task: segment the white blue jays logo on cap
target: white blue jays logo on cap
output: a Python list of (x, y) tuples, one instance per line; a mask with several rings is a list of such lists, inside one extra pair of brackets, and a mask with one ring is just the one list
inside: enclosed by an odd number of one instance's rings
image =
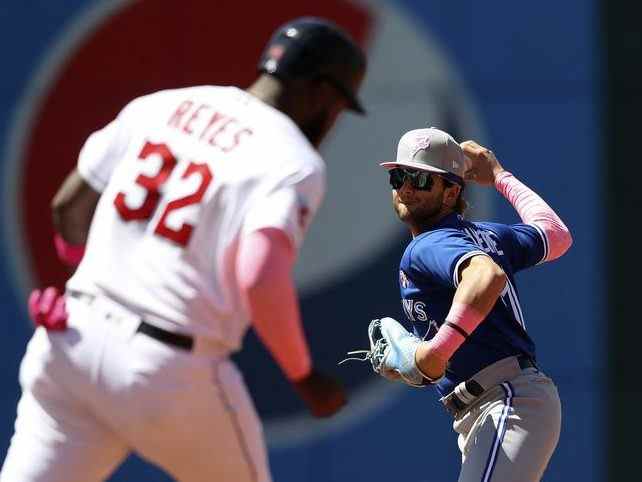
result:
[(412, 158), (414, 158), (417, 153), (422, 150), (428, 149), (430, 145), (430, 140), (429, 136), (421, 136), (416, 139), (416, 143), (413, 149), (412, 154)]
[(400, 283), (403, 288), (408, 288), (409, 284), (409, 281), (406, 275), (403, 270), (400, 270), (399, 273), (399, 277)]

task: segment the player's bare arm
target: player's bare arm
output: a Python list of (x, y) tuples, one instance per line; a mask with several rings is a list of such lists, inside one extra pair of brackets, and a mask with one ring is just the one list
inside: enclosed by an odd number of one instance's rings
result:
[(470, 258), (462, 263), (462, 268), (460, 268), (460, 281), (454, 296), (453, 303), (457, 302), (468, 305), (473, 309), (480, 313), (485, 315), (491, 310), (505, 286), (506, 282), (506, 276), (502, 268), (498, 265), (488, 256), (478, 255)]
[(81, 245), (86, 242), (92, 218), (101, 193), (94, 190), (80, 175), (75, 168), (67, 177), (53, 198), (51, 205), (54, 226), (56, 231), (67, 242), (73, 245)]
[[(51, 202), (52, 215), (55, 232), (54, 243), (59, 259), (67, 265), (71, 272), (77, 267), (84, 255), (89, 229), (100, 194), (96, 191), (82, 178), (77, 169), (74, 169), (63, 182)], [(29, 295), (28, 306), (30, 316), (36, 326), (42, 326), (51, 331), (64, 331), (67, 327), (67, 315), (64, 296), (56, 287), (49, 287), (45, 289), (36, 289)]]
[[(54, 243), (59, 258), (72, 273), (83, 258), (90, 225), (100, 194), (96, 191), (82, 178), (77, 169), (74, 169), (63, 182), (51, 202), (52, 215), (55, 232)], [(67, 327), (67, 316), (64, 294), (57, 288), (52, 286), (45, 289), (36, 289), (31, 292), (28, 301), (28, 310), (35, 326), (41, 326), (51, 331), (64, 331)]]
[[(487, 316), (499, 297), (506, 283), (506, 276), (504, 272), (489, 256), (479, 255), (466, 260), (460, 270), (460, 282), (453, 298), (453, 306), (465, 306), (470, 312), (474, 312), (480, 321)], [(433, 379), (439, 379), (444, 373), (448, 359), (438, 345), (429, 340), (418, 345), (415, 355), (415, 362), (422, 373)], [(454, 341), (461, 343), (465, 339), (463, 334), (454, 329), (450, 332), (448, 336), (462, 339)]]

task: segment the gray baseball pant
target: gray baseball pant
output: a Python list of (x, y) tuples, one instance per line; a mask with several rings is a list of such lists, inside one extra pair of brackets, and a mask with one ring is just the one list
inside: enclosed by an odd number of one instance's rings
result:
[(541, 480), (559, 438), (561, 422), (561, 406), (557, 388), (550, 378), (536, 368), (520, 369), (515, 356), (499, 361), (479, 372), (473, 378), (486, 388), (485, 392), (455, 416), (453, 427), (458, 434), (458, 443), (462, 456), (462, 465), (458, 482), (536, 482)]

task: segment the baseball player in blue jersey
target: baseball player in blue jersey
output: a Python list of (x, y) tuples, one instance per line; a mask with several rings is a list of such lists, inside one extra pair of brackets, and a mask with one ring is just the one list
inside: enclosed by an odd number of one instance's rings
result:
[[(411, 231), (413, 237), (400, 262), (399, 278), (403, 309), (412, 329), (412, 334), (393, 318), (374, 319), (369, 328), (371, 347), (368, 356), (376, 372), (387, 378), (416, 386), (435, 385), (444, 406), (453, 416), (462, 458), (459, 482), (524, 482), (539, 481), (558, 442), (561, 418), (560, 401), (555, 384), (538, 367), (534, 343), (527, 333), (515, 279), (516, 272), (561, 256), (573, 243), (569, 231), (552, 209), (535, 193), (502, 167), (492, 152), (472, 141), (459, 144), (448, 134), (435, 128), (408, 131), (399, 142), (396, 160), (381, 163), (389, 172), (394, 211)], [(523, 222), (511, 225), (486, 222), (469, 222), (462, 217), (466, 204), (462, 196), (466, 181), (495, 187), (516, 209)]]

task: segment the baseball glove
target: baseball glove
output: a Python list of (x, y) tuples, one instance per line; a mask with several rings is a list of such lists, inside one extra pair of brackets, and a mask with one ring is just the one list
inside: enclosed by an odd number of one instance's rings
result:
[(430, 384), (416, 367), (415, 360), (415, 354), (417, 347), (422, 340), (405, 329), (402, 325), (392, 318), (385, 318), (372, 320), (369, 325), (368, 330), (370, 345), (370, 350), (360, 350), (348, 352), (348, 355), (365, 355), (361, 357), (350, 357), (343, 360), (338, 364), (344, 363), (349, 360), (370, 361), (374, 372), (390, 380), (400, 380), (409, 385), (416, 387), (420, 387)]

